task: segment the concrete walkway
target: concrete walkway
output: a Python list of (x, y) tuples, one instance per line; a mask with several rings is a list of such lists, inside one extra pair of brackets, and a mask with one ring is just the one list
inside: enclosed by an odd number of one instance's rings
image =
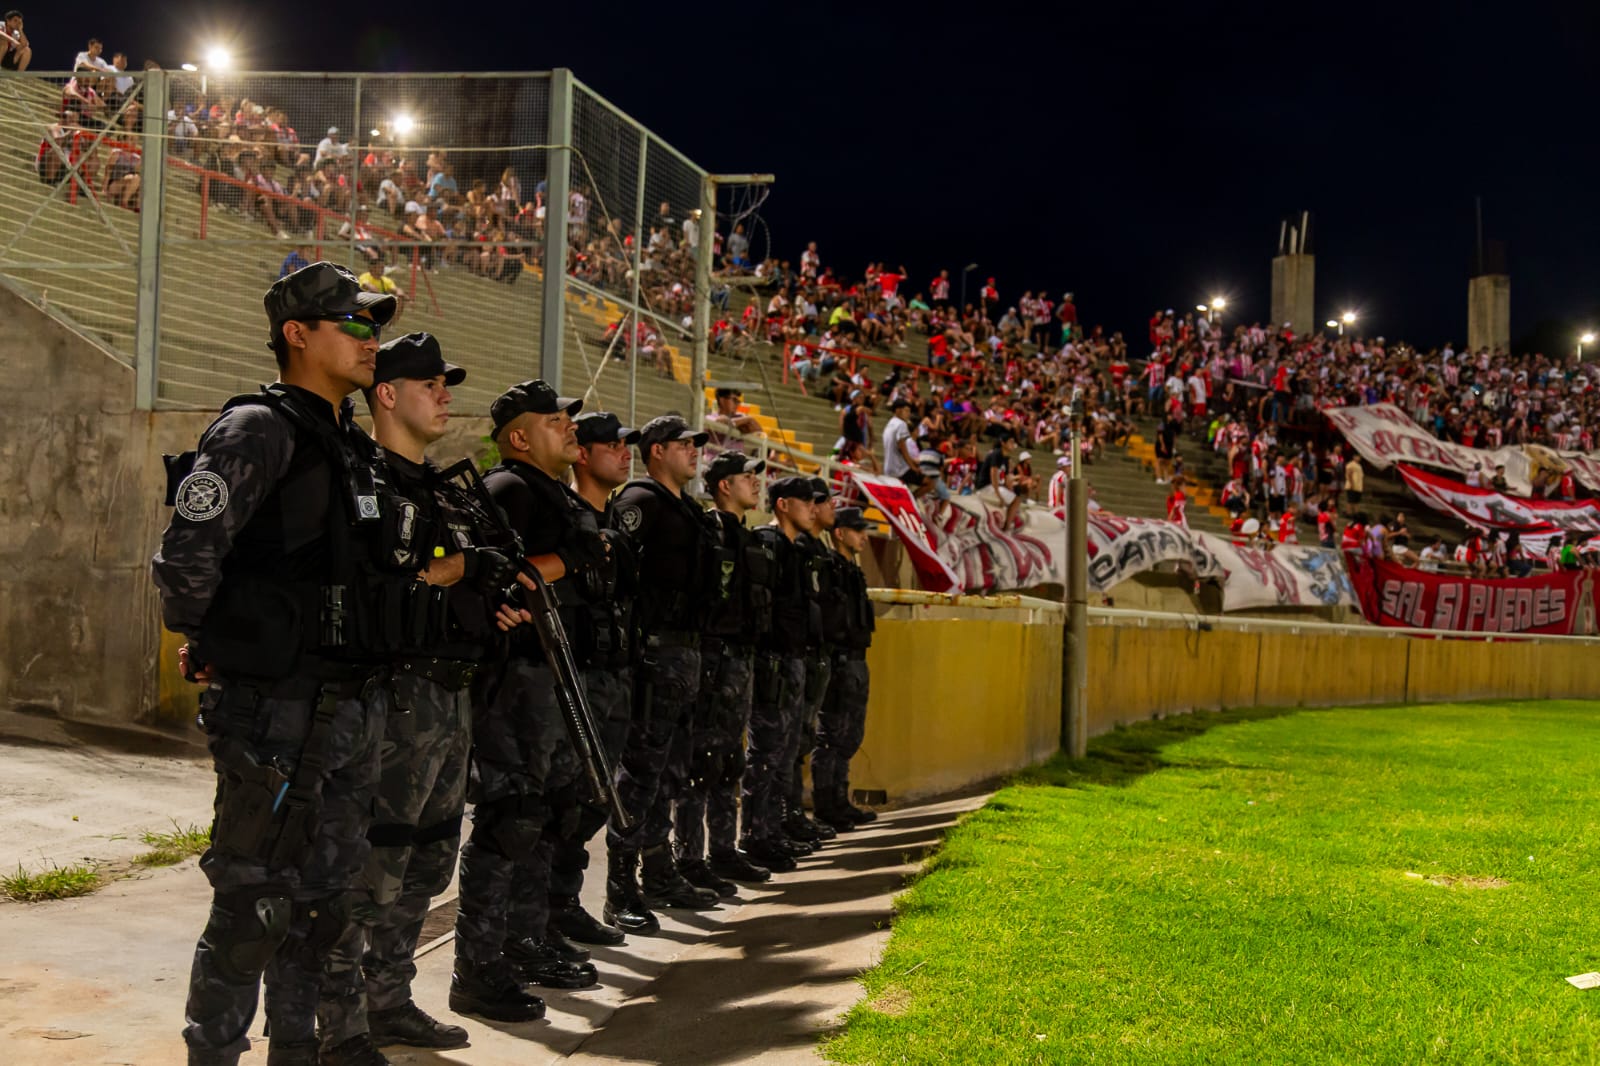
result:
[[(817, 1063), (816, 1044), (861, 995), (856, 976), (875, 963), (887, 938), (892, 898), (948, 825), (983, 801), (976, 797), (888, 812), (867, 830), (843, 835), (796, 870), (708, 912), (665, 912), (662, 935), (594, 952), (602, 983), (579, 993), (546, 990), (547, 1018), (516, 1026), (452, 1017), (445, 1006), (453, 955), (448, 930), (454, 900), (447, 894), (429, 922), (438, 935), (420, 952), (416, 998), (428, 1011), (468, 1026), (473, 1045), (447, 1053), (391, 1048), (394, 1063), (488, 1065), (541, 1063)], [(191, 861), (116, 882), (90, 897), (42, 904), (0, 903), (0, 1062), (158, 1066), (185, 1061), (179, 1031), (190, 954), (206, 913), (208, 888)], [(189, 753), (120, 752), (0, 741), (0, 861), (36, 868), (45, 860), (124, 859), (138, 851), (136, 832), (209, 819), (210, 772)], [(599, 913), (604, 857), (593, 860), (585, 903)], [(266, 1061), (264, 1040), (243, 1061), (258, 1066)]]

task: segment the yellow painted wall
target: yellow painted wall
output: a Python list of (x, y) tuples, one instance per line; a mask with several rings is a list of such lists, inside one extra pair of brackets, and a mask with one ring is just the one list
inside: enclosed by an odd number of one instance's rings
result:
[[(1089, 714), (1091, 735), (1152, 717), (1201, 709), (1259, 706), (1327, 706), (1500, 698), (1600, 698), (1600, 678), (1594, 646), (1560, 642), (1500, 642), (1290, 631), (1246, 633), (1218, 628), (1207, 631), (1114, 624), (1091, 626), (1089, 633)], [(854, 789), (883, 789), (894, 802), (944, 793), (989, 780), (1037, 762), (1056, 751), (1059, 734), (1059, 625), (992, 620), (981, 610), (945, 611), (965, 616), (938, 620), (882, 618), (869, 658), (872, 686), (865, 742), (850, 771)]]
[(864, 744), (851, 766), (851, 785), (858, 789), (882, 789), (895, 799), (942, 794), (1035, 763), (1055, 752), (1059, 744), (1061, 628), (982, 618), (953, 620), (880, 618), (868, 659), (871, 686)]

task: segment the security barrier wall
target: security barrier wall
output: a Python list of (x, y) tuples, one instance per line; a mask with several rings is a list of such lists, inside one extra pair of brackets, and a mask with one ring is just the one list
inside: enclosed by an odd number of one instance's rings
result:
[[(1313, 707), (1489, 699), (1600, 698), (1600, 672), (1594, 668), (1596, 642), (1569, 639), (1483, 640), (1432, 637), (1331, 626), (1272, 627), (1256, 623), (1200, 629), (1183, 619), (1095, 617), (1089, 631), (1088, 695), (1091, 736), (1155, 716), (1234, 707)], [(872, 687), (864, 746), (852, 766), (852, 788), (884, 791), (892, 803), (947, 793), (995, 779), (1053, 755), (1060, 736), (1061, 615), (1037, 610), (1032, 620), (1000, 620), (992, 608), (950, 606), (935, 620), (914, 608), (913, 619), (883, 617), (869, 659)]]

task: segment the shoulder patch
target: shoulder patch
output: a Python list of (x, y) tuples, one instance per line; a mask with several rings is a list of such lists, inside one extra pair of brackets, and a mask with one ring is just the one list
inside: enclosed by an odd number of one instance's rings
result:
[(642, 511), (638, 505), (630, 503), (619, 506), (616, 511), (617, 520), (622, 529), (629, 533), (636, 533), (642, 525), (643, 517)]
[(215, 518), (225, 510), (229, 497), (228, 487), (219, 475), (209, 470), (192, 472), (179, 485), (174, 495), (176, 512), (182, 517), (192, 522), (203, 522)]

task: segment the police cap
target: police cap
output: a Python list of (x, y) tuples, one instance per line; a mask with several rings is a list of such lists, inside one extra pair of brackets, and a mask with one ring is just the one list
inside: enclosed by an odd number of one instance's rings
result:
[(813, 493), (813, 503), (824, 504), (830, 502), (832, 494), (827, 483), (823, 478), (813, 476), (808, 479)]
[(551, 414), (563, 411), (574, 416), (581, 410), (583, 401), (577, 398), (559, 396), (554, 388), (540, 378), (513, 385), (493, 401), (490, 410), (494, 433), (498, 433), (515, 418), (524, 413)]
[(630, 445), (638, 444), (640, 434), (638, 430), (624, 427), (616, 414), (609, 412), (592, 412), (583, 415), (576, 419), (577, 443), (583, 446), (588, 446), (598, 443), (611, 443), (620, 442)]
[(381, 325), (390, 321), (397, 310), (396, 296), (363, 290), (355, 274), (345, 268), (326, 261), (318, 261), (278, 279), (265, 293), (263, 301), (274, 338), (283, 322), (294, 320), (319, 320), (369, 310), (374, 321)]
[(651, 419), (641, 429), (638, 443), (641, 455), (648, 459), (652, 445), (681, 440), (691, 440), (696, 448), (704, 446), (709, 438), (709, 433), (694, 431), (680, 415), (668, 414)]
[(703, 476), (707, 491), (714, 493), (718, 485), (726, 478), (745, 473), (762, 473), (765, 469), (765, 462), (734, 451), (722, 453), (712, 460)]
[(776, 480), (768, 488), (768, 501), (769, 509), (775, 509), (778, 500), (787, 498), (798, 499), (814, 502), (816, 494), (810, 478), (799, 476), (791, 476)]
[(865, 531), (870, 528), (870, 524), (866, 519), (861, 509), (853, 506), (845, 506), (836, 509), (835, 518), (835, 527), (839, 528)]
[(405, 334), (380, 346), (377, 354), (374, 384), (401, 379), (426, 381), (443, 376), (447, 386), (453, 387), (460, 384), (466, 376), (466, 370), (444, 361), (438, 341), (428, 332)]

